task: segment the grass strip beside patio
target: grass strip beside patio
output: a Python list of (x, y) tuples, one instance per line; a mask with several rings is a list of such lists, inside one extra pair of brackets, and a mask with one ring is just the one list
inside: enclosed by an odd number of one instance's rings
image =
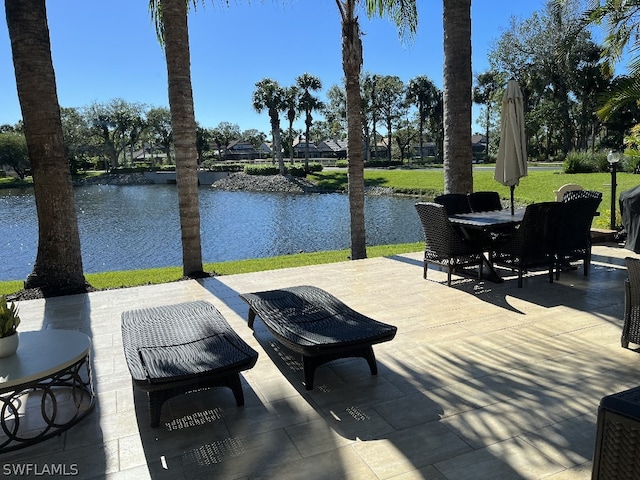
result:
[[(221, 275), (227, 275), (256, 272), (268, 270), (339, 262), (349, 260), (350, 250), (329, 251), (302, 253), (265, 258), (251, 259), (224, 262), (204, 263), (205, 271)], [(183, 279), (182, 266), (149, 269), (92, 273), (84, 275), (88, 282), (96, 289), (108, 289), (166, 283)], [(422, 242), (405, 244), (374, 246), (367, 247), (368, 258), (390, 256), (405, 253), (421, 251), (425, 246)], [(16, 293), (23, 288), (23, 281), (16, 280), (0, 282), (0, 295)]]

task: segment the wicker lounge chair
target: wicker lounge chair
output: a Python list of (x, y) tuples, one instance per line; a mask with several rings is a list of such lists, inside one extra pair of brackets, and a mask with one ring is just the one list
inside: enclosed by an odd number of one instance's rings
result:
[(122, 315), (122, 333), (125, 358), (135, 385), (148, 393), (151, 427), (158, 427), (162, 404), (168, 399), (180, 394), (200, 389), (219, 386), (232, 388), (238, 407), (244, 405), (244, 399), (239, 372), (254, 367), (258, 354), (237, 335), (214, 306), (204, 301), (196, 301), (167, 306), (125, 311)]
[(481, 191), (468, 194), (468, 201), (473, 212), (501, 210), (503, 207), (498, 192), (490, 191)]
[(511, 236), (496, 241), (491, 251), (491, 263), (514, 269), (518, 272), (518, 287), (522, 289), (523, 281), (523, 273), (530, 268), (547, 267), (549, 271), (549, 281), (553, 284), (553, 273), (555, 262), (556, 235), (562, 212), (563, 204), (559, 202), (545, 202), (528, 205), (521, 223)]
[(482, 268), (483, 256), (486, 246), (484, 241), (473, 242), (467, 240), (454, 228), (449, 220), (444, 206), (435, 203), (424, 202), (414, 204), (422, 223), (425, 239), (425, 249), (423, 271), (423, 278), (427, 279), (428, 264), (433, 263), (447, 267), (447, 285), (451, 286), (451, 276), (453, 268), (468, 266), (478, 266), (478, 278), (482, 280)]
[(372, 345), (392, 340), (396, 333), (397, 327), (376, 321), (355, 311), (324, 290), (311, 286), (298, 286), (276, 290), (242, 294), (239, 296), (249, 304), (248, 325), (253, 329), (255, 317), (259, 316), (276, 340), (289, 349), (302, 355), (306, 390), (313, 390), (314, 374), (317, 367), (332, 360), (349, 357), (364, 357), (367, 361), (372, 375), (377, 374), (377, 367)]
[(623, 348), (628, 348), (630, 342), (636, 344), (640, 344), (640, 259), (629, 257), (625, 258), (628, 274), (628, 278), (625, 282), (625, 301), (624, 320), (621, 338), (621, 344)]

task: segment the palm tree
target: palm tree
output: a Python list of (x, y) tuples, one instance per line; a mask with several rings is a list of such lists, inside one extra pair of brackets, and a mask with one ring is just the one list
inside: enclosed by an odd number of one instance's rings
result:
[(191, 81), (189, 40), (187, 20), (188, 4), (186, 0), (150, 0), (149, 7), (154, 18), (159, 38), (164, 47), (167, 66), (169, 102), (176, 161), (176, 173), (182, 242), (183, 272), (185, 276), (195, 277), (204, 276), (203, 268), (200, 229), (200, 218), (198, 192), (198, 175), (196, 126)]
[(287, 115), (289, 125), (288, 132), (290, 164), (294, 164), (293, 155), (293, 124), (299, 114), (298, 110), (299, 96), (299, 91), (296, 85), (284, 89), (283, 108)]
[(444, 117), (444, 140), (443, 144), (444, 164), (444, 193), (467, 193), (473, 191), (471, 133), (471, 125), (472, 103), (471, 99), (472, 85), (471, 52), (471, 17), (470, 12), (471, 0), (445, 0), (443, 5), (444, 49), (443, 93)]
[(269, 78), (265, 78), (255, 84), (256, 88), (253, 95), (253, 108), (260, 113), (267, 108), (270, 119), (274, 149), (277, 155), (279, 166), (280, 175), (285, 175), (285, 170), (282, 152), (280, 133), (280, 125), (279, 112), (283, 109), (285, 93), (283, 88), (276, 81)]
[[(607, 34), (605, 38), (603, 56), (606, 62), (606, 75), (612, 75), (615, 64), (622, 58), (624, 51), (637, 52), (640, 45), (640, 13), (637, 2), (624, 2), (608, 0), (601, 2), (593, 2), (594, 6), (585, 12), (585, 17), (590, 23), (598, 25), (605, 22), (607, 29)], [(628, 74), (622, 77), (603, 97), (604, 102), (597, 113), (600, 118), (606, 120), (627, 105), (640, 102), (640, 56), (633, 54), (628, 63)], [(568, 0), (555, 0), (555, 8), (561, 8)]]
[(39, 229), (37, 254), (33, 270), (25, 282), (25, 288), (39, 288), (49, 295), (86, 292), (87, 286), (83, 273), (80, 240), (69, 164), (65, 154), (61, 116), (52, 61), (45, 0), (5, 0), (5, 7), (7, 23), (11, 42), (17, 89), (23, 117), (24, 130), (32, 171)]
[(432, 118), (436, 113), (436, 107), (439, 101), (441, 94), (439, 90), (431, 80), (426, 76), (419, 76), (409, 81), (407, 89), (407, 99), (417, 106), (419, 123), (419, 135), (420, 153), (421, 161), (424, 161), (424, 130), (427, 119)]
[(495, 101), (495, 95), (499, 88), (499, 85), (503, 84), (497, 72), (490, 70), (489, 71), (476, 75), (477, 86), (473, 88), (473, 101), (479, 104), (486, 105), (485, 119), (486, 139), (486, 149), (485, 154), (487, 161), (489, 156), (489, 137), (491, 122), (491, 108)]
[(301, 109), (305, 111), (305, 138), (306, 142), (305, 149), (305, 172), (309, 173), (309, 132), (313, 122), (312, 113), (314, 111), (320, 110), (325, 107), (322, 102), (311, 94), (312, 91), (318, 91), (323, 87), (320, 79), (308, 73), (305, 73), (296, 78), (296, 82), (298, 86), (302, 91), (299, 103)]
[[(359, 0), (335, 0), (341, 17), (342, 43), (342, 60), (346, 89), (348, 172), (348, 189), (350, 216), (351, 260), (366, 258), (366, 246), (364, 204), (364, 168), (360, 90), (360, 76), (363, 60), (363, 53), (359, 21), (355, 12)], [(397, 23), (401, 36), (406, 32), (413, 34), (417, 27), (417, 13), (415, 0), (398, 1), (388, 0), (366, 0), (367, 13), (371, 16), (377, 14), (381, 16), (388, 15)]]

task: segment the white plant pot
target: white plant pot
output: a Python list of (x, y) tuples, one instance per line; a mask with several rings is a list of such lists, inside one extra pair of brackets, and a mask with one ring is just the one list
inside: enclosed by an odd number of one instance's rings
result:
[(17, 350), (19, 342), (19, 334), (15, 332), (15, 334), (5, 337), (0, 338), (0, 358), (8, 357), (14, 355)]

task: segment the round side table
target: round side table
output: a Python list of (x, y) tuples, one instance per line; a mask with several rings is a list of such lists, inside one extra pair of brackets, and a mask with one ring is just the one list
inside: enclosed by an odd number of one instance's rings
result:
[(15, 355), (0, 360), (0, 453), (16, 450), (52, 437), (61, 433), (76, 423), (90, 412), (94, 405), (95, 396), (92, 381), (90, 361), (91, 339), (79, 331), (55, 330), (19, 332), (19, 346)]

